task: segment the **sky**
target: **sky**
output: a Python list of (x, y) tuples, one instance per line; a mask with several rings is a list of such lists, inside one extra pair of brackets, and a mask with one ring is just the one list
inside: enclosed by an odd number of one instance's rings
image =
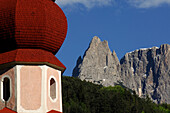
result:
[(85, 51), (88, 47), (90, 42), (94, 36), (98, 36), (102, 41), (107, 40), (109, 44), (111, 51), (115, 50), (118, 57), (120, 59), (128, 52), (141, 48), (149, 48), (155, 46), (159, 47), (163, 44), (170, 44), (170, 0), (57, 0), (56, 3), (61, 7), (65, 14), (67, 18), (68, 24), (68, 32), (65, 40), (61, 48), (56, 56), (67, 68), (63, 75), (72, 76), (72, 71), (76, 65), (76, 62), (79, 56), (83, 56)]

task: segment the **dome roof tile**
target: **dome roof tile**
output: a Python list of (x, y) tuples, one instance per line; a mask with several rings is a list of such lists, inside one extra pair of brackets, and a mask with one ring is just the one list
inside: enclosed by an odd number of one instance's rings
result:
[(60, 48), (62, 44), (65, 39), (67, 31), (67, 21), (66, 17), (60, 7), (51, 0), (0, 0), (0, 53), (1, 53), (16, 49), (43, 49), (53, 53), (54, 54), (56, 54)]

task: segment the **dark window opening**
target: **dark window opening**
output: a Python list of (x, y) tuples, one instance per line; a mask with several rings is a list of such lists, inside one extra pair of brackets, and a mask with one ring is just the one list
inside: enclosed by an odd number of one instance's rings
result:
[(3, 98), (5, 101), (9, 101), (8, 100), (10, 97), (10, 80), (8, 78), (4, 78), (3, 83)]
[(50, 84), (50, 97), (53, 99), (57, 98), (56, 97), (56, 81), (52, 78), (51, 77)]

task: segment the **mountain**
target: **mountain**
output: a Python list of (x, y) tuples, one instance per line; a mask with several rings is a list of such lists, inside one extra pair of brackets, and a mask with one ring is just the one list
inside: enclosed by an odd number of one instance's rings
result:
[(111, 52), (108, 46), (108, 42), (106, 41), (101, 42), (101, 41), (98, 37), (94, 37), (91, 42), (89, 47), (85, 53), (85, 54), (82, 60), (81, 56), (78, 58), (76, 67), (75, 68), (73, 71), (73, 75), (74, 77), (77, 76), (82, 80), (84, 80), (92, 82), (97, 84), (101, 84), (105, 86), (108, 86), (113, 84), (119, 80), (120, 80), (119, 71), (120, 67), (119, 69), (120, 64), (115, 52)]
[(132, 52), (126, 53), (124, 57), (119, 61), (114, 49), (112, 53), (110, 49), (109, 50), (108, 42), (106, 41), (102, 41), (97, 37), (95, 36), (92, 40), (90, 44), (83, 57), (84, 58), (79, 57), (77, 61), (77, 63), (73, 71), (73, 76), (93, 83), (98, 84), (105, 86), (114, 86), (117, 84), (123, 85), (122, 86), (135, 91), (140, 97), (145, 97), (148, 95), (154, 102), (159, 103), (170, 103), (170, 45), (168, 44), (164, 44), (159, 47), (161, 48), (155, 47), (136, 50)]

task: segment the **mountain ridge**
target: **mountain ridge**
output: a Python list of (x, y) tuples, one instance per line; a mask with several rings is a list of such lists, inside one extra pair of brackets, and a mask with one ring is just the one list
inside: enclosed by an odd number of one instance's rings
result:
[(160, 48), (156, 47), (141, 49), (136, 50), (125, 54), (124, 57), (119, 60), (114, 50), (111, 52), (107, 41), (101, 41), (99, 37), (95, 36), (92, 40), (90, 44), (83, 57), (83, 58), (80, 57), (78, 58), (76, 66), (73, 71), (73, 76), (93, 83), (98, 84), (105, 86), (115, 86), (113, 85), (122, 83), (125, 86), (131, 89), (136, 91), (137, 94), (141, 97), (145, 97), (148, 95), (154, 102), (159, 103), (164, 103), (162, 102), (170, 103), (170, 98), (169, 100), (170, 94), (170, 78), (169, 80), (170, 72), (170, 66), (169, 68), (170, 62), (170, 45), (168, 44), (164, 44), (160, 46)]

